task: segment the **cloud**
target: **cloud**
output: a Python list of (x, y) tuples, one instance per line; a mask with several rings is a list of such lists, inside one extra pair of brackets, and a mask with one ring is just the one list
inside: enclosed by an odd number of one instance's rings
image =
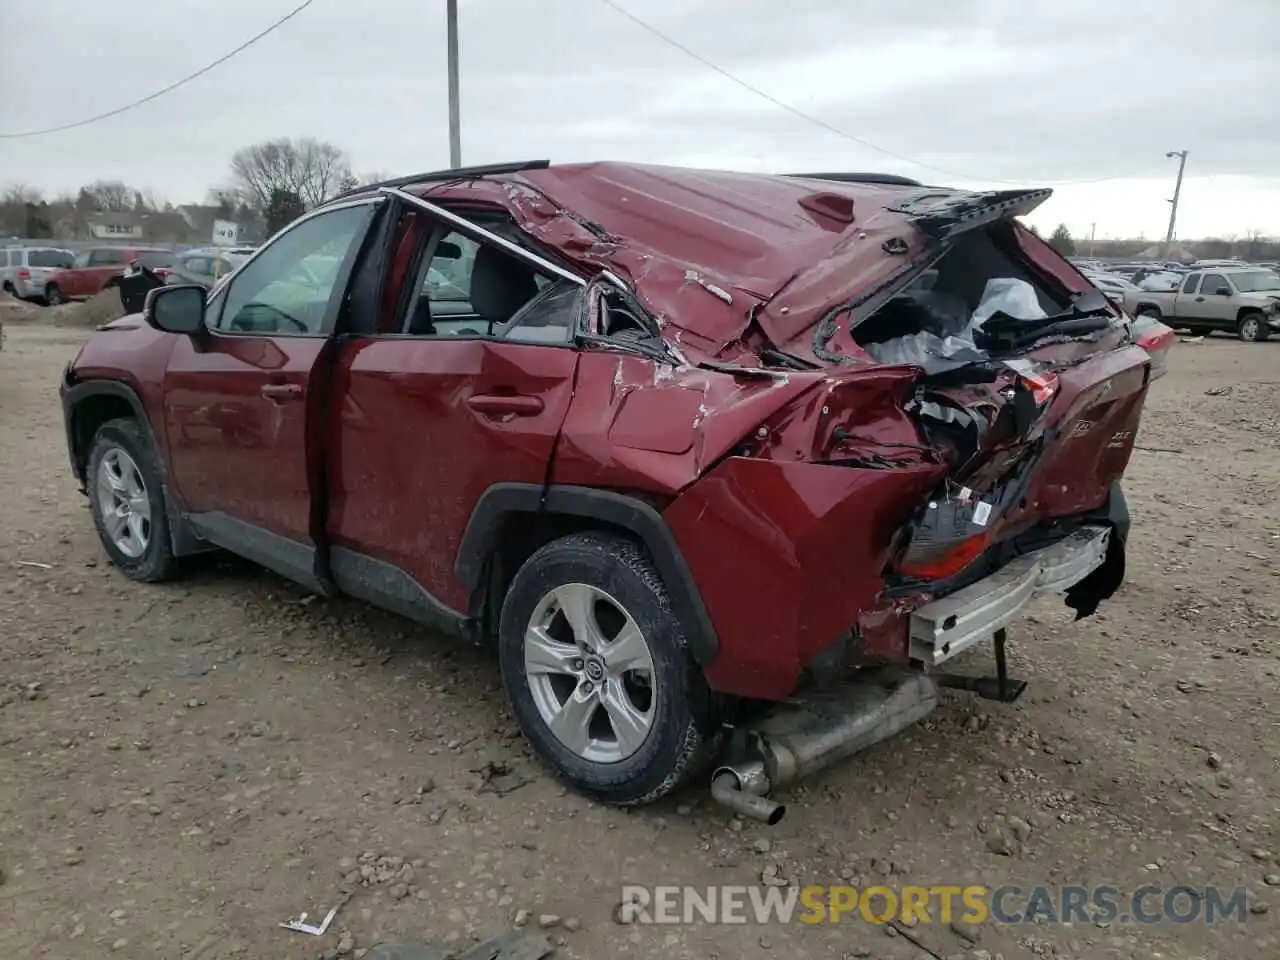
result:
[[(758, 169), (875, 169), (968, 186), (1102, 180), (1096, 184), (1064, 185), (1038, 216), (1104, 232), (1162, 234), (1175, 165), (1166, 150), (1190, 150), (1182, 235), (1280, 228), (1280, 158), (1273, 92), (1280, 88), (1280, 6), (1272, 0), (1238, 0), (1227, 8), (1180, 0), (1033, 4), (1011, 0), (918, 0), (911, 4), (834, 4), (826, 0), (616, 0), (659, 31), (780, 101), (899, 157), (887, 155), (810, 123), (740, 86), (598, 0), (519, 5), (498, 0), (460, 0), (464, 163), (545, 156), (560, 160), (610, 158)], [(4, 177), (60, 191), (99, 177), (119, 177), (177, 199), (195, 199), (226, 177), (228, 156), (241, 145), (275, 136), (317, 136), (348, 149), (357, 168), (409, 172), (448, 165), (443, 5), (403, 0), (334, 5), (321, 1), (234, 60), (168, 96), (105, 123), (47, 137), (1, 142)], [(0, 131), (48, 126), (114, 107), (192, 71), (257, 32), (292, 6), (295, 0), (168, 1), (161, 13), (123, 17), (108, 5), (82, 4), (70, 19), (53, 4), (7, 4), (0, 44), (0, 89), (38, 91), (39, 95), (0, 98)], [(56, 52), (29, 37), (58, 36)]]

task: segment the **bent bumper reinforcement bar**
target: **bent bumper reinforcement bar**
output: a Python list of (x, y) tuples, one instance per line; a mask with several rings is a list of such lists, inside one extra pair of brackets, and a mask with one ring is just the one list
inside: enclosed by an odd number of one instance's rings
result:
[(1017, 558), (989, 576), (954, 593), (925, 605), (912, 613), (910, 621), (910, 656), (928, 666), (937, 666), (976, 644), (989, 639), (1000, 629), (1019, 617), (1032, 600), (1042, 595), (1064, 592), (1102, 565), (1106, 558), (1111, 527), (1088, 526), (1051, 545)]

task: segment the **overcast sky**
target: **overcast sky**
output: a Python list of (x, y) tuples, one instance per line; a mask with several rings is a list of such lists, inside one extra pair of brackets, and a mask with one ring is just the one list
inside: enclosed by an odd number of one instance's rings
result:
[[(619, 159), (756, 170), (881, 170), (960, 186), (1054, 185), (1056, 195), (1030, 219), (1046, 228), (1064, 220), (1076, 235), (1164, 237), (1176, 165), (1166, 151), (1190, 150), (1178, 228), (1180, 237), (1280, 231), (1280, 0), (917, 0), (904, 4), (841, 0), (616, 0), (651, 25), (739, 78), (831, 126), (919, 163), (887, 156), (803, 120), (715, 72), (597, 0), (460, 0), (463, 161)], [(55, 193), (98, 178), (121, 179), (175, 202), (202, 201), (208, 187), (226, 181), (229, 156), (240, 146), (279, 136), (315, 136), (347, 149), (357, 171), (411, 172), (448, 166), (444, 0), (317, 0), (309, 9), (244, 53), (181, 89), (121, 116), (73, 131), (23, 139), (0, 139), (0, 185), (21, 181)], [(152, 15), (96, 0), (0, 0), (0, 134), (52, 126), (111, 109), (188, 74), (239, 44), (295, 6), (299, 0), (151, 0)]]

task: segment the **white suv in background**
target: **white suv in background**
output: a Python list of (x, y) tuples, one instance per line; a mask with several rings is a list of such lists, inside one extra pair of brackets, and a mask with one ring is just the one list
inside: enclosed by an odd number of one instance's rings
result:
[(0, 289), (22, 299), (38, 299), (43, 297), (48, 279), (54, 271), (72, 266), (74, 259), (72, 251), (62, 248), (35, 246), (0, 248)]

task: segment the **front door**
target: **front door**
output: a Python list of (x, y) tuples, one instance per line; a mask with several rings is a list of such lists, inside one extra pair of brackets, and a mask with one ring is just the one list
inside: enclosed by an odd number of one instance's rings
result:
[(1205, 301), (1198, 305), (1201, 309), (1201, 314), (1210, 325), (1219, 329), (1235, 330), (1236, 311), (1234, 293), (1225, 276), (1217, 273), (1208, 273), (1203, 275), (1200, 292)]
[(409, 212), (402, 220), (392, 260), (386, 267), (382, 314), (375, 331), (353, 336), (341, 343), (334, 370), (330, 450), (328, 527), (333, 577), (341, 589), (428, 622), (454, 621), (468, 613), (470, 597), (454, 572), (460, 542), (477, 501), (495, 483), (520, 483), (542, 487), (572, 395), (577, 358), (569, 328), (580, 301), (580, 284), (545, 273), (462, 232), (452, 232), (420, 213)]
[(206, 538), (302, 582), (314, 585), (315, 538), (312, 495), (320, 472), (313, 432), (326, 416), (313, 390), (318, 361), (334, 326), (358, 254), (379, 201), (362, 201), (330, 209), (301, 221), (262, 250), (209, 304), (207, 336), (178, 339), (168, 363), (163, 397), (170, 477), (197, 530)]

